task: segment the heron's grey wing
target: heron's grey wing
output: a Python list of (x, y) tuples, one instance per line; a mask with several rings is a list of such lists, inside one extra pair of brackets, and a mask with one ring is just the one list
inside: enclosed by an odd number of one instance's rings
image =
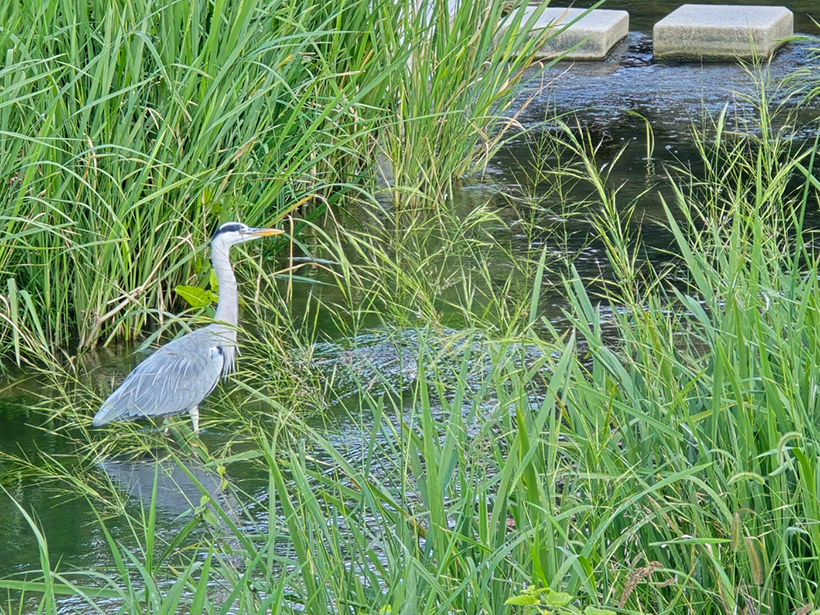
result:
[(210, 326), (194, 331), (162, 347), (138, 365), (104, 403), (94, 418), (94, 426), (117, 420), (129, 420), (146, 416), (150, 417), (167, 415), (184, 412), (199, 404), (215, 387), (224, 368), (225, 354), (221, 347), (225, 341), (218, 328)]

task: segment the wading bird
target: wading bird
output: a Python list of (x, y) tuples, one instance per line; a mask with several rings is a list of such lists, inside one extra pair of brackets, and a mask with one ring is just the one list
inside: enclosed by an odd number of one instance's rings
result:
[(262, 237), (283, 233), (280, 229), (251, 228), (238, 222), (228, 222), (219, 227), (211, 240), (212, 262), (219, 284), (219, 296), (214, 323), (191, 332), (163, 346), (137, 366), (103, 404), (93, 419), (93, 426), (99, 426), (112, 421), (137, 419), (143, 417), (161, 417), (189, 411), (195, 432), (199, 431), (199, 404), (212, 392), (220, 378), (234, 370), (238, 316), (238, 297), (236, 280), (229, 258), (230, 247)]

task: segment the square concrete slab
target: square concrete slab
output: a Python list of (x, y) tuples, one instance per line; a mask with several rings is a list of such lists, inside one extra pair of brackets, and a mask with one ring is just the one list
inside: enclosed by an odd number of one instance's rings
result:
[[(550, 7), (545, 10), (532, 28), (531, 35), (536, 35), (545, 29), (553, 29), (555, 34), (539, 51), (537, 57), (543, 59), (553, 59), (565, 53), (564, 59), (573, 60), (597, 60), (604, 59), (614, 45), (628, 35), (629, 15), (626, 11), (597, 9), (588, 12), (582, 17), (584, 9)], [(536, 11), (537, 7), (528, 7), (521, 25)]]
[(793, 13), (785, 7), (768, 6), (718, 5), (685, 4), (654, 25), (653, 33), (653, 52), (656, 59), (721, 61), (738, 59), (769, 58), (793, 33)]

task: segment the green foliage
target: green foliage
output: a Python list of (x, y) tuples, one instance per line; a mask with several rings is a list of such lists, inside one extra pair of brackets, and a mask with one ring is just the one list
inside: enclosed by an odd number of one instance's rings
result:
[(192, 307), (198, 309), (210, 306), (218, 300), (218, 295), (211, 290), (194, 286), (180, 285), (173, 290), (179, 295)]
[(505, 605), (524, 607), (521, 612), (534, 614), (569, 613), (576, 615), (615, 615), (615, 611), (588, 606), (583, 610), (571, 605), (574, 597), (564, 592), (556, 592), (547, 587), (541, 588), (531, 587), (505, 601)]
[(340, 192), (373, 205), (378, 172), (374, 153), (383, 152), (389, 166), (404, 169), (387, 190), (437, 199), (458, 176), (474, 171), (494, 148), (485, 144), (513, 95), (538, 41), (529, 41), (513, 26), (494, 47), (502, 2), (464, 3), (449, 25), (445, 0), (324, 3), (316, 0), (296, 4), (279, 0), (170, 1), (164, 0), (95, 0), (91, 2), (16, 0), (0, 7), (0, 232), (0, 321), (0, 353), (22, 362), (87, 349), (101, 341), (134, 338), (181, 305), (173, 288), (200, 285), (195, 277), (206, 268), (200, 247), (221, 219), (240, 218), (251, 224), (273, 224), (307, 202), (332, 203)]
[[(41, 571), (36, 578), (0, 580), (0, 587), (42, 597), (42, 612), (56, 612), (66, 591), (94, 605), (115, 594), (122, 612), (482, 614), (543, 613), (812, 613), (820, 600), (820, 505), (818, 499), (820, 456), (820, 295), (814, 234), (805, 221), (818, 203), (815, 150), (797, 148), (785, 127), (775, 131), (765, 98), (755, 124), (731, 132), (724, 113), (699, 141), (699, 171), (679, 169), (663, 208), (673, 254), (657, 269), (644, 261), (640, 230), (596, 161), (596, 147), (586, 135), (566, 129), (548, 146), (571, 156), (561, 178), (591, 187), (589, 229), (603, 244), (608, 277), (590, 281), (539, 245), (514, 253), (492, 234), (502, 220), (490, 209), (377, 212), (357, 226), (304, 226), (321, 264), (334, 263), (322, 287), (296, 313), (286, 310), (287, 292), (256, 296), (246, 321), (258, 334), (243, 338), (240, 371), (203, 415), (207, 428), (229, 434), (220, 446), (210, 448), (184, 426), (173, 428), (174, 441), (127, 423), (91, 436), (87, 427), (99, 399), (92, 377), (50, 374), (54, 385), (44, 406), (56, 434), (75, 439), (79, 460), (73, 468), (46, 454), (42, 465), (16, 458), (20, 476), (56, 481), (91, 501), (114, 564), (103, 582), (97, 569), (84, 578), (58, 576), (36, 520), (20, 510), (39, 543)], [(156, 488), (140, 512), (129, 511), (117, 487), (89, 470), (96, 460), (113, 452), (122, 457), (171, 459), (201, 491), (174, 537), (157, 537)], [(356, 370), (356, 353), (337, 346), (330, 369), (315, 355), (319, 315), (331, 312), (352, 338), (376, 322), (391, 335), (412, 334), (411, 363), (400, 373)], [(267, 487), (252, 497), (234, 484), (233, 467), (250, 463)], [(543, 318), (544, 298), (558, 287), (566, 308), (561, 321)], [(226, 497), (209, 491), (191, 468), (193, 462), (214, 471)], [(131, 531), (134, 549), (113, 539), (108, 526), (117, 515)], [(509, 272), (501, 276), (486, 264), (489, 254), (500, 254)], [(14, 311), (16, 323), (28, 309), (16, 281)], [(341, 445), (333, 423), (341, 414), (350, 424)], [(267, 288), (278, 281), (262, 267), (257, 275)], [(330, 425), (302, 418), (318, 409)], [(20, 344), (37, 326), (19, 329)], [(102, 581), (104, 593), (93, 593), (91, 580)]]
[[(517, 324), (507, 329), (484, 328), (480, 309), (459, 334), (436, 327), (416, 329), (418, 378), (402, 385), (385, 376), (356, 381), (357, 395), (344, 403), (361, 422), (363, 449), (354, 459), (332, 444), (324, 430), (298, 419), (306, 405), (328, 405), (334, 384), (299, 398), (300, 382), (262, 381), (273, 360), (283, 363), (294, 354), (266, 335), (247, 345), (237, 386), (242, 395), (225, 400), (224, 416), (208, 417), (209, 427), (229, 429), (236, 439), (223, 451), (210, 451), (183, 430), (178, 435), (189, 457), (221, 468), (220, 477), (230, 488), (232, 463), (254, 463), (269, 485), (261, 524), (259, 506), (239, 491), (231, 508), (202, 487), (202, 501), (179, 536), (163, 544), (156, 543), (152, 506), (132, 521), (139, 550), (108, 543), (118, 567), (108, 591), (117, 591), (126, 611), (160, 613), (210, 604), (214, 612), (556, 613), (701, 612), (723, 615), (745, 608), (785, 613), (816, 603), (818, 540), (816, 387), (820, 309), (815, 262), (800, 223), (812, 186), (793, 191), (787, 179), (800, 166), (810, 172), (815, 166), (810, 154), (791, 152), (776, 165), (759, 143), (728, 141), (704, 149), (704, 154), (735, 163), (719, 184), (705, 181), (678, 187), (666, 221), (681, 256), (673, 264), (676, 284), (668, 284), (668, 272), (637, 266), (628, 284), (619, 277), (599, 286), (604, 297), (594, 297), (572, 270), (564, 280), (571, 330), (563, 332), (526, 314), (548, 274), (542, 249), (530, 254), (531, 292), (520, 295)], [(125, 424), (87, 449), (89, 462), (107, 450), (168, 450), (168, 445)], [(48, 468), (104, 510), (117, 501), (115, 485), (87, 484), (89, 474), (53, 467)], [(25, 590), (44, 593), (56, 604), (61, 591), (89, 592), (73, 580), (48, 587), (34, 579)], [(77, 412), (94, 395), (73, 391), (64, 418), (85, 425), (91, 413)], [(611, 254), (625, 254), (618, 218), (599, 229), (612, 235)], [(418, 280), (392, 274), (394, 293), (381, 299), (405, 302), (395, 287), (414, 288)], [(766, 184), (745, 179), (766, 167), (779, 170)], [(368, 286), (374, 272), (364, 268), (346, 282)], [(192, 551), (180, 549), (195, 527), (202, 533)], [(306, 380), (313, 368), (306, 362), (290, 372)], [(602, 311), (599, 300), (625, 306), (623, 310)], [(216, 587), (229, 588), (218, 599), (202, 598)], [(299, 326), (277, 330), (297, 340)]]

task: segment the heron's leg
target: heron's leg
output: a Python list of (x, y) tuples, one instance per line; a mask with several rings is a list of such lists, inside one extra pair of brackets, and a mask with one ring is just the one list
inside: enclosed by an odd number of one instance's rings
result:
[(195, 406), (190, 409), (190, 415), (192, 420), (194, 433), (199, 433), (199, 413), (198, 406)]

